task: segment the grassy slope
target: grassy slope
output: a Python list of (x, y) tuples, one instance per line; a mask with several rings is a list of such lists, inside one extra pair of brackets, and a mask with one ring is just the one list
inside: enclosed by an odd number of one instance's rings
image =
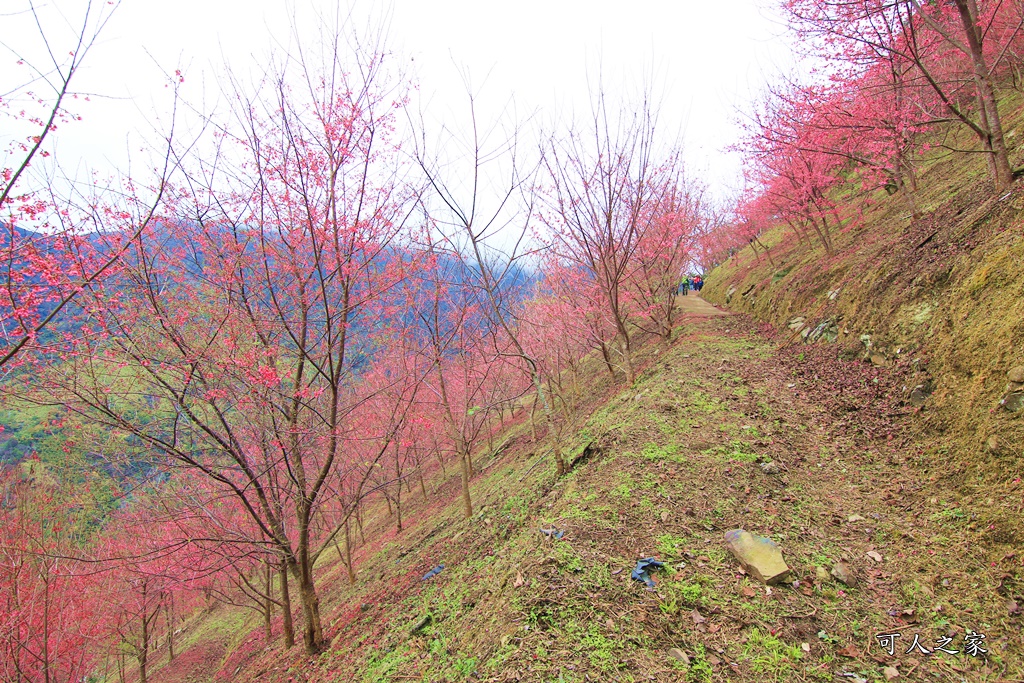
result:
[[(640, 351), (641, 374), (634, 386), (612, 385), (595, 362), (584, 374), (586, 404), (574, 447), (593, 442), (600, 450), (558, 482), (521, 422), (504, 435), (510, 445), (496, 460), (483, 456), (473, 492), (481, 513), (462, 520), (454, 477), (426, 503), (414, 492), (409, 527), (398, 536), (384, 510), (377, 509), (358, 558), (359, 581), (350, 586), (336, 557), (327, 557), (319, 572), (332, 648), (318, 659), (265, 647), (259, 621), (213, 638), (197, 636), (229, 621), (230, 608), (219, 606), (186, 629), (195, 645), (154, 675), (154, 681), (459, 681), (832, 680), (838, 672), (880, 680), (884, 666), (896, 666), (906, 679), (1004, 681), (1020, 675), (1023, 649), (1019, 625), (993, 587), (1020, 564), (992, 552), (964, 509), (948, 510), (940, 483), (923, 479), (913, 458), (908, 458), (903, 420), (895, 417), (902, 374), (836, 359), (825, 347), (776, 350), (777, 339), (742, 316), (684, 321), (671, 348), (648, 345)], [(766, 588), (742, 573), (724, 548), (723, 531), (741, 526), (779, 541), (800, 584)], [(961, 656), (884, 656), (872, 635), (890, 629), (919, 633), (927, 645), (948, 632), (961, 638), (967, 628), (986, 634), (991, 652), (988, 664)], [(653, 592), (628, 577), (636, 559), (653, 554), (668, 564)], [(816, 566), (828, 570), (838, 559), (848, 560), (861, 581), (855, 589), (816, 576)], [(562, 540), (547, 540), (537, 529), (550, 524), (566, 531)], [(690, 655), (690, 667), (678, 664), (665, 653), (674, 646)], [(428, 613), (433, 622), (414, 637), (408, 629)], [(439, 562), (447, 568), (426, 583), (419, 577)], [(780, 474), (765, 474), (758, 460), (778, 463)], [(850, 417), (851, 401), (876, 406)], [(817, 378), (843, 378), (843, 391)]]
[[(770, 233), (771, 261), (744, 251), (710, 276), (704, 294), (718, 303), (735, 287), (730, 306), (772, 324), (760, 328), (747, 316), (683, 321), (672, 347), (645, 346), (639, 351), (642, 373), (633, 387), (612, 384), (596, 362), (584, 368), (582, 418), (572, 448), (594, 443), (600, 450), (559, 481), (522, 419), (499, 439), (510, 445), (496, 459), (482, 452), (473, 490), (480, 514), (462, 520), (455, 477), (436, 484), (428, 501), (409, 493), (408, 527), (399, 535), (381, 506), (372, 511), (357, 558), (360, 579), (350, 586), (335, 556), (325, 557), (318, 574), (333, 647), (315, 660), (265, 644), (258, 618), (221, 606), (197, 618), (186, 631), (187, 646), (175, 665), (157, 670), (154, 681), (361, 681), (830, 680), (845, 673), (880, 681), (891, 666), (906, 680), (1024, 681), (1024, 635), (1012, 601), (1024, 604), (1020, 543), (1022, 419), (997, 408), (1008, 368), (1024, 363), (1023, 188), (992, 198), (980, 159), (952, 157), (923, 162), (919, 203), (925, 218), (913, 221), (899, 197), (876, 196), (871, 204), (853, 204), (833, 258), (780, 232)], [(740, 526), (778, 540), (800, 583), (767, 589), (740, 572), (723, 544), (723, 531)], [(968, 629), (987, 635), (988, 661), (963, 656), (904, 654), (915, 632), (928, 647), (947, 634), (959, 650)], [(838, 344), (802, 345), (785, 325), (797, 315), (838, 323)], [(653, 592), (628, 577), (636, 559), (653, 554), (667, 563)], [(843, 558), (860, 581), (853, 589), (816, 574)], [(904, 403), (910, 388), (931, 378), (936, 387), (920, 411)], [(903, 633), (894, 658), (883, 653), (872, 637), (883, 630)], [(863, 362), (865, 333), (884, 367)], [(550, 524), (566, 531), (562, 540), (548, 541), (537, 529)], [(674, 646), (689, 654), (688, 668), (665, 654)], [(428, 613), (432, 623), (415, 637), (408, 629)], [(419, 577), (439, 562), (447, 569), (426, 583)], [(757, 464), (774, 460), (781, 473), (765, 474)], [(981, 448), (993, 433), (1000, 437), (994, 453)]]

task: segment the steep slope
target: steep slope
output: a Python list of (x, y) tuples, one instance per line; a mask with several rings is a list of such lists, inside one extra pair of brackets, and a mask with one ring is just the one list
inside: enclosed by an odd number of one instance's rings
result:
[[(777, 348), (786, 339), (740, 315), (689, 315), (683, 318), (671, 346), (648, 345), (640, 351), (641, 374), (631, 388), (612, 383), (596, 363), (585, 372), (575, 468), (560, 480), (521, 419), (490, 452), (480, 454), (473, 492), (481, 511), (470, 520), (461, 519), (453, 478), (410, 511), (413, 526), (398, 534), (382, 508), (366, 526), (357, 583), (348, 585), (342, 566), (331, 557), (320, 567), (332, 644), (329, 651), (312, 660), (264, 641), (258, 617), (228, 635), (217, 635), (231, 608), (219, 606), (193, 623), (183, 637), (195, 644), (178, 656), (188, 661), (206, 647), (207, 667), (166, 665), (151, 680), (314, 681), (496, 681), (789, 680), (880, 679), (896, 673), (909, 680), (1014, 680), (1024, 674), (1020, 624), (1006, 597), (1023, 592), (1019, 558), (993, 545), (966, 508), (950, 508), (944, 481), (922, 475), (906, 409), (899, 408), (906, 371), (839, 359), (831, 346)], [(723, 532), (740, 527), (778, 541), (792, 572), (790, 580), (769, 588), (750, 577), (728, 553)], [(653, 556), (664, 563), (652, 591), (629, 576), (638, 559)], [(916, 633), (929, 650), (946, 637), (959, 654), (905, 654)], [(983, 635), (987, 658), (964, 655), (967, 632)], [(901, 632), (892, 656), (881, 648), (876, 634)], [(830, 574), (841, 561), (854, 576), (847, 587)], [(442, 563), (444, 571), (424, 581), (427, 571)]]
[[(736, 311), (746, 311), (784, 333), (788, 344), (834, 342), (843, 357), (898, 369), (908, 377), (901, 390), (906, 406), (916, 413), (910, 424), (923, 451), (918, 460), (922, 470), (940, 478), (949, 491), (950, 508), (961, 509), (977, 526), (989, 529), (988, 541), (1014, 552), (1022, 545), (1020, 480), (1024, 473), (1024, 395), (1020, 391), (1024, 377), (1024, 185), (1018, 180), (1008, 192), (993, 195), (981, 156), (942, 154), (924, 161), (920, 170), (919, 214), (913, 217), (902, 197), (880, 194), (844, 204), (844, 229), (834, 236), (835, 252), (829, 256), (818, 244), (801, 243), (791, 232), (776, 228), (760, 238), (771, 247), (766, 254), (744, 249), (707, 276), (706, 298)], [(951, 147), (968, 147), (971, 141), (953, 131), (944, 142)], [(1024, 121), (1018, 108), (1008, 127), (1015, 139)], [(1024, 157), (1018, 150), (1014, 161), (1022, 165)]]

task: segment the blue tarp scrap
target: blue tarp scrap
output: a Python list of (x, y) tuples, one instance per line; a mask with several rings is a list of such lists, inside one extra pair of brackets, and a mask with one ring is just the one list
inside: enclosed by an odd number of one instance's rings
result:
[(650, 588), (655, 588), (655, 583), (649, 572), (655, 569), (663, 567), (664, 563), (657, 560), (653, 557), (639, 559), (636, 566), (631, 573), (631, 579), (644, 582)]
[(564, 536), (565, 532), (564, 530), (560, 530), (554, 527), (547, 529), (541, 527), (540, 532), (546, 536), (559, 540)]
[(423, 581), (425, 581), (441, 573), (441, 572), (445, 567), (443, 564), (432, 569), (425, 574), (422, 578)]

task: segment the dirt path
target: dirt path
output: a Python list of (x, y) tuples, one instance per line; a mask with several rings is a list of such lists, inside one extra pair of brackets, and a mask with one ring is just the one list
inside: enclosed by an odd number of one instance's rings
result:
[(695, 292), (691, 292), (686, 295), (678, 295), (676, 298), (677, 305), (683, 314), (702, 316), (716, 316), (731, 315), (731, 313), (718, 308), (708, 302), (702, 298)]

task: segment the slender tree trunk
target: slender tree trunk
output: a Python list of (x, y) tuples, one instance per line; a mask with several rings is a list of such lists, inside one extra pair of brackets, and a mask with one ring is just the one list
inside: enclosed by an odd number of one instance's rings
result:
[(350, 584), (355, 584), (356, 580), (356, 577), (353, 566), (352, 553), (352, 546), (350, 528), (350, 519), (347, 517), (345, 521), (345, 553), (346, 555), (345, 562), (347, 569)]
[(776, 265), (773, 260), (770, 254), (769, 248), (760, 241), (758, 237), (755, 237), (752, 241), (760, 245), (772, 268), (776, 268)]
[(335, 548), (340, 562), (344, 564), (345, 558), (340, 546), (338, 542), (336, 536), (333, 540), (333, 544)]
[(600, 344), (600, 349), (605, 366), (614, 382), (615, 379), (615, 372), (613, 364), (611, 360), (609, 350), (606, 344), (602, 341)]
[(360, 538), (361, 546), (366, 544), (364, 532), (363, 525), (361, 517), (361, 501), (356, 504), (356, 509), (355, 514)]
[(290, 562), (290, 571), (298, 581), (304, 619), (303, 628), (303, 641), (306, 652), (311, 655), (320, 653), (323, 646), (323, 636), (318, 598), (313, 581), (311, 564), (305, 549), (301, 548), (301, 541), (298, 561)]
[(267, 561), (264, 564), (264, 585), (266, 597), (263, 603), (263, 612), (266, 641), (268, 645), (272, 642), (272, 614), (273, 604), (272, 600), (273, 582), (271, 562)]
[(395, 441), (395, 471), (397, 483), (395, 501), (395, 505), (397, 518), (396, 521), (396, 528), (399, 533), (403, 531), (401, 501), (401, 490), (402, 486), (400, 449), (400, 445), (397, 439)]
[(536, 422), (535, 418), (536, 412), (537, 403), (536, 399), (531, 407), (530, 416), (531, 439), (533, 443), (536, 443), (538, 439), (537, 435)]
[(146, 585), (144, 582), (142, 592), (142, 598), (143, 609), (141, 617), (141, 633), (139, 647), (137, 654), (137, 661), (139, 665), (139, 679), (140, 683), (147, 683), (148, 679), (147, 675), (148, 665), (149, 641), (150, 636), (149, 631), (149, 615), (146, 605)]
[(442, 471), (442, 481), (447, 479), (446, 467), (443, 456), (439, 448), (435, 452)]
[(398, 490), (396, 494), (395, 502), (396, 518), (396, 528), (398, 532), (403, 532), (403, 524), (401, 502), (401, 482), (399, 482)]
[(42, 654), (43, 662), (44, 683), (50, 683), (49, 624), (49, 619), (51, 607), (50, 590), (50, 577), (48, 571), (44, 570), (45, 575), (43, 578), (45, 588), (44, 593), (43, 620), (43, 652)]
[(165, 607), (165, 616), (167, 624), (168, 633), (169, 657), (168, 661), (169, 663), (173, 662), (175, 656), (174, 651), (174, 618), (173, 593), (168, 596), (168, 601)]
[(423, 476), (422, 469), (418, 469), (418, 477), (422, 495), (423, 499), (427, 500), (428, 497)]
[(292, 609), (290, 599), (290, 595), (287, 565), (286, 561), (283, 557), (280, 561), (278, 570), (279, 580), (281, 587), (281, 607), (283, 615), (283, 630), (284, 648), (289, 649), (295, 645), (294, 626), (292, 616)]
[(310, 552), (310, 510), (306, 506), (298, 510), (298, 551), (290, 569), (298, 580), (304, 617), (303, 632), (304, 646), (307, 654), (312, 655), (320, 653), (324, 646), (323, 632), (321, 619), (319, 598), (316, 591), (313, 574), (313, 559)]
[(631, 357), (631, 341), (629, 335), (624, 330), (624, 326), (620, 325), (619, 341), (620, 351), (623, 361), (627, 384), (632, 385), (635, 380), (635, 372)]
[(973, 67), (975, 84), (979, 101), (983, 129), (987, 134), (982, 141), (984, 146), (989, 153), (989, 169), (997, 191), (1005, 190), (1013, 181), (1013, 174), (1011, 169), (1002, 126), (990, 73), (986, 63), (983, 51), (981, 29), (978, 25), (978, 13), (976, 0), (954, 0), (957, 7), (966, 36)]
[(465, 447), (460, 440), (459, 447), (461, 466), (462, 496), (464, 508), (464, 516), (469, 519), (473, 514), (473, 509), (470, 491), (469, 453), (465, 452)]

